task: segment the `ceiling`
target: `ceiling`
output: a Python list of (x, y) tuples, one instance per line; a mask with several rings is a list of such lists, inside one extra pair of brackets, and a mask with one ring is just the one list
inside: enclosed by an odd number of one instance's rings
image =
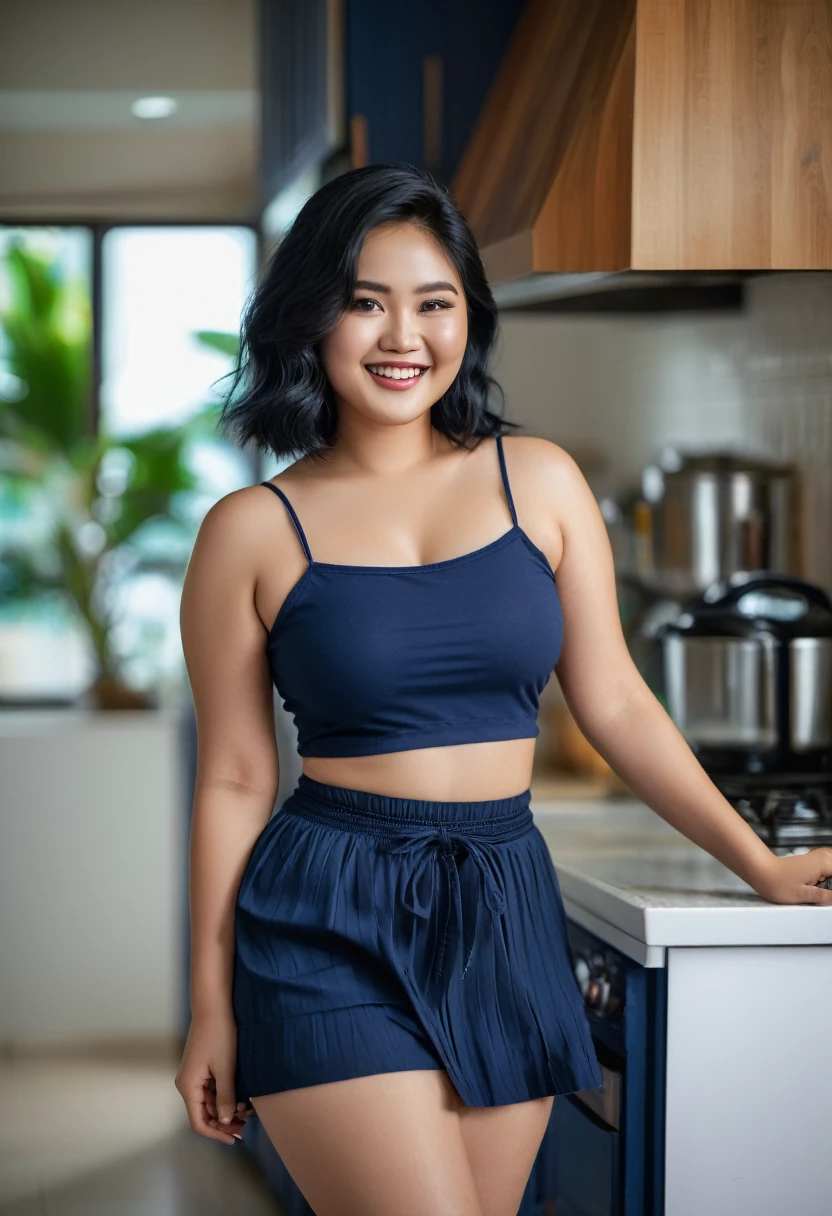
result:
[[(256, 32), (256, 0), (17, 0), (0, 0), (0, 218), (7, 221), (127, 220), (255, 220), (258, 214), (259, 108)], [(141, 96), (173, 96), (179, 110), (170, 118), (147, 120), (134, 117), (129, 106)]]

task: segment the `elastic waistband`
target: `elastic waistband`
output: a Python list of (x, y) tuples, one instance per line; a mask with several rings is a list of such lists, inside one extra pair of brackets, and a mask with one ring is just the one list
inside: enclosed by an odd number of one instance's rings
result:
[(531, 819), (531, 789), (505, 798), (474, 801), (438, 801), (397, 797), (326, 784), (300, 774), (296, 788), (283, 805), (283, 809), (335, 823), (342, 823), (380, 835), (410, 826), (415, 828), (440, 824), (454, 824), (475, 831), (479, 828), (486, 833), (515, 824), (522, 824)]

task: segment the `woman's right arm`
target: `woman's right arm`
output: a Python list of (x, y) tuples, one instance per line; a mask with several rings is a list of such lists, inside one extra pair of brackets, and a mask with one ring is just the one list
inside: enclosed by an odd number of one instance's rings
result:
[(235, 904), (242, 876), (255, 843), (269, 819), (278, 792), (278, 765), (272, 683), (265, 650), (266, 630), (254, 606), (257, 562), (263, 551), (261, 512), (252, 510), (251, 488), (228, 494), (210, 509), (200, 528), (184, 581), (180, 619), (184, 655), (195, 706), (198, 737), (197, 769), (190, 839), (189, 891), (191, 934), (190, 992), (192, 1021), (175, 1085), (185, 1101), (190, 1124), (199, 1134), (231, 1144), (246, 1118), (241, 1109), (249, 1095), (235, 1095), (236, 1031), (232, 1006)]

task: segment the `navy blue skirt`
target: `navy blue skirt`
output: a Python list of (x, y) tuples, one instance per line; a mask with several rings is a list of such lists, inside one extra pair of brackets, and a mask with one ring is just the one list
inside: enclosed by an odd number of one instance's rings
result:
[(237, 1100), (376, 1073), (415, 1069), (444, 1069), (468, 1106), (494, 1106), (601, 1086), (602, 1078), (569, 954), (561, 893), (548, 848), (532, 817), (530, 791), (495, 800), (447, 802), (393, 797), (324, 784), (301, 774), (296, 788), (258, 837), (243, 876), (236, 901), (233, 1006), (238, 1033)]

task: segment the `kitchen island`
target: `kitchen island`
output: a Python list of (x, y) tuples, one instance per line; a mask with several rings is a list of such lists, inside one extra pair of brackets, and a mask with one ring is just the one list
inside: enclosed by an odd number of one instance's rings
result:
[(666, 998), (664, 1022), (655, 1032), (663, 1058), (663, 1123), (664, 1213), (668, 1216), (723, 1216), (777, 1216), (826, 1199), (829, 1190), (825, 1159), (827, 1135), (822, 1111), (832, 1000), (832, 907), (773, 905), (636, 799), (570, 803), (532, 798), (532, 811), (553, 857), (568, 919), (645, 969), (665, 968)]

